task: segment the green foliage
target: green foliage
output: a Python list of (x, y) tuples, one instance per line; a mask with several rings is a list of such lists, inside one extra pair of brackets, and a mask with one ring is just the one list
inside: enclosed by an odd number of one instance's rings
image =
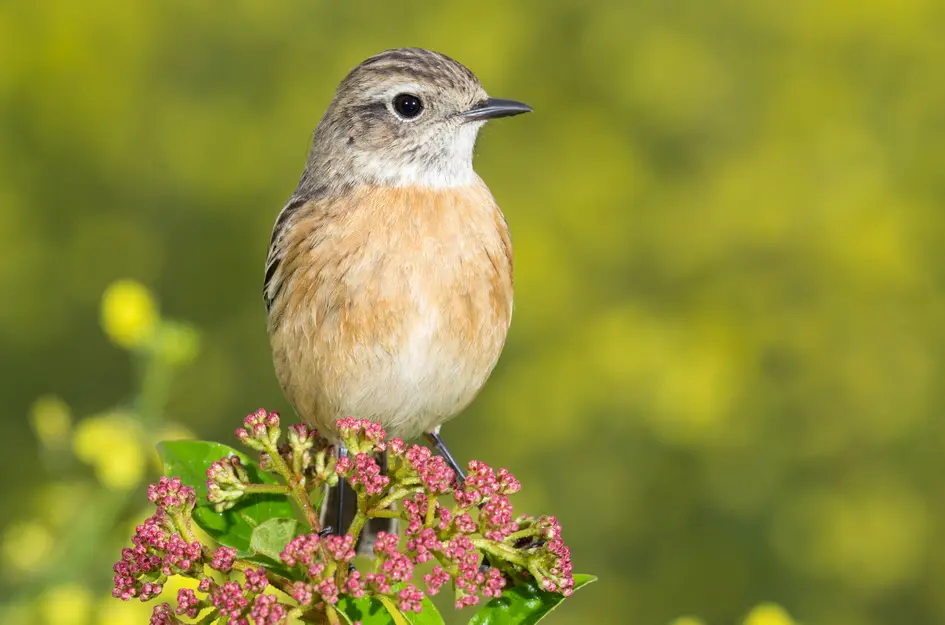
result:
[[(468, 625), (533, 625), (539, 622), (560, 604), (564, 599), (563, 595), (541, 591), (532, 581), (520, 583), (505, 590), (502, 597), (490, 600), (470, 621)], [(597, 580), (595, 576), (575, 574), (575, 591)]]
[(212, 462), (231, 455), (239, 456), (253, 481), (276, 485), (277, 480), (268, 473), (259, 471), (257, 464), (234, 449), (218, 443), (202, 441), (161, 442), (159, 449), (166, 475), (179, 477), (185, 485), (194, 487), (197, 494), (197, 505), (193, 517), (198, 526), (223, 545), (235, 548), (241, 557), (258, 553), (269, 556), (266, 552), (254, 551), (251, 546), (254, 539), (260, 540), (255, 531), (267, 521), (293, 516), (294, 511), (286, 495), (256, 494), (240, 501), (234, 508), (217, 513), (207, 501), (206, 473)]
[(302, 529), (301, 525), (296, 519), (284, 518), (269, 518), (253, 528), (250, 543), (250, 552), (269, 558), (274, 561), (278, 562), (282, 551), (292, 538), (298, 535)]

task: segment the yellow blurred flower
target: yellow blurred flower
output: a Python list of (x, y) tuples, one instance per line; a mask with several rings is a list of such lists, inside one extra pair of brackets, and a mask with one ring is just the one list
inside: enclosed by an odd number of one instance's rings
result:
[(773, 603), (763, 603), (756, 606), (749, 612), (744, 621), (744, 625), (795, 625), (795, 622), (783, 607)]
[(42, 524), (35, 521), (25, 521), (10, 525), (3, 534), (0, 550), (4, 566), (8, 567), (18, 573), (26, 573), (35, 570), (41, 566), (52, 551), (54, 539), (49, 530)]
[(121, 280), (111, 284), (103, 294), (101, 310), (101, 321), (103, 329), (110, 339), (119, 346), (130, 349), (141, 346), (149, 340), (157, 327), (159, 316), (156, 303), (150, 291), (140, 283), (130, 280)]
[(59, 445), (68, 435), (70, 431), (72, 420), (71, 410), (67, 403), (60, 398), (53, 395), (46, 395), (38, 398), (33, 404), (30, 411), (30, 422), (40, 442), (46, 447), (54, 447)]
[(164, 322), (159, 330), (156, 348), (158, 356), (166, 363), (172, 365), (178, 365), (185, 364), (194, 360), (199, 352), (199, 334), (194, 328), (188, 325), (175, 322)]
[(134, 419), (124, 413), (111, 413), (85, 419), (77, 425), (73, 443), (74, 452), (79, 459), (94, 467), (97, 477), (103, 485), (112, 490), (129, 490), (139, 484), (144, 475), (146, 460), (142, 448), (137, 424)]
[(45, 622), (54, 625), (84, 625), (89, 622), (91, 610), (92, 597), (90, 591), (84, 586), (73, 584), (52, 587), (44, 592), (40, 599), (40, 610)]

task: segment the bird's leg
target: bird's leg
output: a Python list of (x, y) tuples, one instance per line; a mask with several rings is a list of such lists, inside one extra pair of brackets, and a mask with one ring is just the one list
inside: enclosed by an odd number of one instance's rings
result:
[(426, 439), (432, 444), (446, 461), (449, 466), (453, 469), (457, 476), (458, 482), (461, 483), (465, 481), (466, 477), (465, 473), (449, 451), (438, 431), (434, 431), (425, 434)]
[[(321, 534), (327, 535), (331, 534), (340, 536), (344, 533), (346, 528), (341, 527), (344, 517), (344, 504), (345, 482), (343, 477), (339, 476), (339, 480), (335, 487), (336, 491), (336, 510), (337, 514), (336, 519), (336, 523), (339, 527), (327, 527), (322, 530)], [(339, 443), (336, 447), (336, 457), (339, 460), (348, 456), (348, 451), (345, 445)]]

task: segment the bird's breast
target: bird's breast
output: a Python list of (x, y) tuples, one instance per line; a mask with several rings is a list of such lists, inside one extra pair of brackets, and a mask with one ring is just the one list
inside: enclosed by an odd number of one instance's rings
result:
[(511, 245), (506, 223), (487, 188), (482, 183), (453, 189), (367, 187), (305, 207), (285, 237), (281, 292), (269, 314), (277, 373), (287, 394), (302, 416), (324, 430), (337, 418), (350, 415), (381, 420), (392, 432), (412, 436), (433, 427), (469, 404), (491, 372), (504, 344), (511, 316), (513, 291)]

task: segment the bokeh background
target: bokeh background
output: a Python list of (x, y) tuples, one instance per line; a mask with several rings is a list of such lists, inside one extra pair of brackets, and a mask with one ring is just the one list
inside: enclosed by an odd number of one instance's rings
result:
[(291, 414), (272, 374), (260, 288), (270, 228), (301, 173), (310, 135), (340, 78), (361, 59), (386, 48), (412, 44), (441, 50), (470, 66), (494, 95), (525, 100), (536, 113), (489, 125), (478, 144), (477, 168), (499, 199), (514, 233), (517, 306), (509, 342), (493, 378), (468, 412), (444, 429), (457, 455), (509, 467), (525, 484), (518, 508), (561, 517), (579, 569), (602, 578), (554, 613), (548, 623), (827, 625), (933, 624), (945, 622), (945, 385), (945, 79), (945, 5), (939, 0), (702, 2), (533, 0), (450, 3), (105, 1), (14, 2), (0, 2), (0, 383), (2, 438), (0, 520), (0, 622), (79, 625), (145, 622), (149, 609), (108, 598), (109, 568), (145, 508), (142, 486), (157, 473), (150, 445), (161, 438), (194, 436), (231, 442), (236, 421), (261, 405)]

